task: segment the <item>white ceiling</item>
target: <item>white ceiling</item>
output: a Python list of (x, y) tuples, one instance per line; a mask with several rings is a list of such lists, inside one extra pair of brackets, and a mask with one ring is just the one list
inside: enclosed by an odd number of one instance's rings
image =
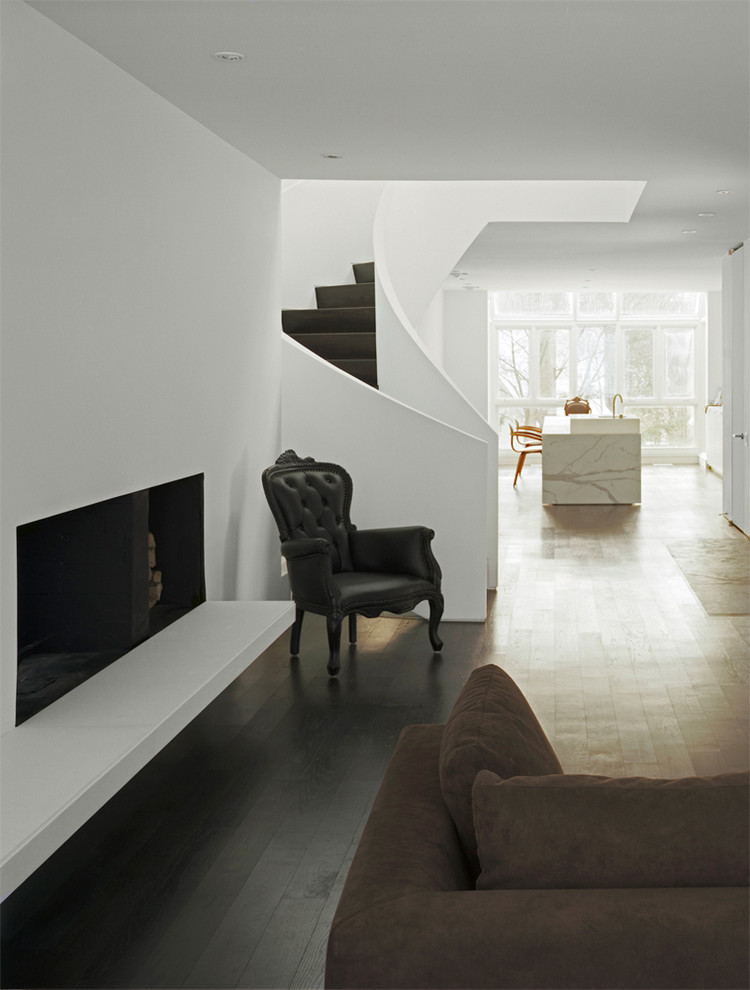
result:
[[(547, 223), (490, 224), (456, 266), (470, 276), (460, 282), (488, 288), (719, 288), (721, 256), (749, 235), (750, 137), (750, 0), (152, 0), (28, 0), (36, 8), (273, 173), (287, 179), (613, 179), (646, 181), (646, 187), (629, 224)], [(244, 62), (219, 62), (212, 54), (226, 50), (244, 53)]]

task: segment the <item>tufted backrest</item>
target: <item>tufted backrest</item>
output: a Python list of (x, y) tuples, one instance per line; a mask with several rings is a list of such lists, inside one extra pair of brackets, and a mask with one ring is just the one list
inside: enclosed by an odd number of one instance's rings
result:
[(332, 545), (332, 563), (334, 572), (353, 570), (349, 542), (349, 532), (355, 528), (350, 521), (349, 516), (352, 494), (352, 482), (350, 476), (341, 466), (298, 457), (294, 451), (287, 451), (278, 458), (275, 464), (264, 471), (262, 477), (265, 494), (278, 527), (281, 540), (311, 537), (324, 539)]

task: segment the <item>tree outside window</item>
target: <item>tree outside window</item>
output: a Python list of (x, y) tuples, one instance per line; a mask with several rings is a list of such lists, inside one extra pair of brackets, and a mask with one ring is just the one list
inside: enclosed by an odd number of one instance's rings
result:
[(603, 407), (607, 401), (607, 396), (615, 393), (616, 363), (616, 327), (612, 324), (582, 326), (578, 328), (577, 341), (577, 367), (576, 394), (586, 397), (593, 407)]
[(528, 329), (518, 328), (503, 328), (498, 335), (498, 396), (504, 399), (515, 399), (529, 395), (530, 349), (529, 345), (530, 335)]
[(649, 327), (642, 328), (628, 328), (624, 330), (625, 352), (625, 371), (624, 392), (628, 397), (651, 398), (654, 394), (654, 329)]

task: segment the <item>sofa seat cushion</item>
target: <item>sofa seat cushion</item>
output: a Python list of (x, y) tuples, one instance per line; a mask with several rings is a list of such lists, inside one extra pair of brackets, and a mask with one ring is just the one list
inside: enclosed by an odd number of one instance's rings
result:
[(748, 882), (748, 836), (750, 816), (749, 773), (673, 779), (623, 778), (584, 775), (526, 776), (505, 780), (490, 771), (479, 772), (473, 788), (474, 819), (481, 869), (477, 889), (699, 887), (745, 886)]
[(489, 664), (473, 671), (460, 693), (448, 718), (441, 742), (439, 766), (440, 781), (443, 798), (451, 814), (468, 859), (477, 874), (479, 870), (472, 807), (472, 788), (479, 770), (490, 770), (502, 778), (531, 775), (563, 774), (562, 768), (543, 730), (521, 691), (509, 675), (497, 665)]

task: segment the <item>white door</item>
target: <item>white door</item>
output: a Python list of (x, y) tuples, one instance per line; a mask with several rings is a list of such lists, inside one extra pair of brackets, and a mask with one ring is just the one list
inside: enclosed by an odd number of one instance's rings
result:
[(724, 510), (729, 520), (746, 534), (750, 535), (750, 330), (748, 326), (749, 308), (747, 302), (747, 293), (750, 288), (747, 248), (741, 247), (728, 256), (723, 266), (724, 379), (729, 388), (729, 395), (725, 396), (724, 479)]

